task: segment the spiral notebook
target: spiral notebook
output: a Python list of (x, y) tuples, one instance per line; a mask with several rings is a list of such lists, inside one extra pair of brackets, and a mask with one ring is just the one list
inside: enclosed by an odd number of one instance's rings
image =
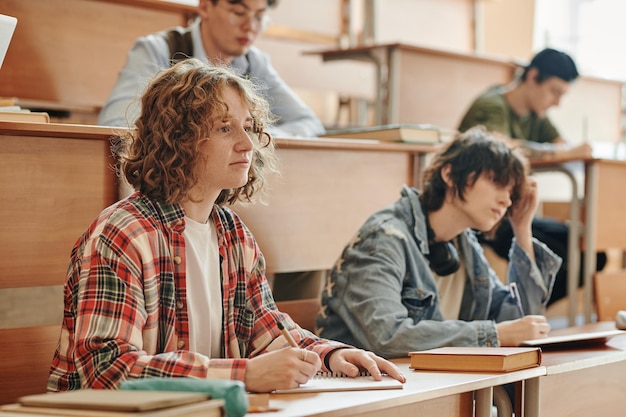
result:
[(383, 374), (383, 379), (379, 381), (374, 380), (371, 375), (365, 373), (355, 377), (350, 377), (343, 374), (325, 373), (319, 373), (306, 383), (296, 388), (288, 389), (276, 390), (275, 393), (295, 393), (318, 392), (349, 391), (370, 390), (393, 389), (403, 389), (403, 384), (389, 376)]

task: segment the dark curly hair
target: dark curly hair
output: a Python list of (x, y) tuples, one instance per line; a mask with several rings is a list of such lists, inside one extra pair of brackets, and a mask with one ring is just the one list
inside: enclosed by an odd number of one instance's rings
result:
[(435, 211), (441, 208), (445, 199), (448, 187), (442, 176), (442, 170), (447, 166), (451, 166), (450, 175), (456, 195), (463, 201), (466, 187), (471, 186), (476, 182), (482, 173), (493, 173), (498, 184), (502, 186), (513, 184), (513, 189), (511, 195), (512, 206), (508, 209), (513, 211), (522, 197), (526, 186), (526, 178), (528, 174), (528, 161), (519, 151), (510, 149), (506, 144), (495, 138), (482, 126), (476, 126), (459, 135), (434, 157), (424, 173), (423, 180), (424, 184), (420, 198), (427, 211)]
[(247, 183), (240, 188), (223, 190), (217, 199), (216, 204), (232, 204), (238, 201), (251, 202), (253, 195), (264, 187), (268, 173), (278, 171), (273, 141), (265, 129), (271, 121), (269, 106), (266, 100), (259, 95), (251, 82), (234, 74), (226, 68), (213, 66), (193, 57), (182, 61), (156, 75), (141, 98), (142, 111), (135, 123), (135, 127), (119, 138), (115, 149), (120, 159), (120, 170), (133, 187), (153, 199), (169, 203), (179, 203), (186, 200), (195, 201), (190, 191), (199, 183), (195, 168), (200, 157), (198, 146), (201, 141), (209, 136), (213, 122), (222, 118), (229, 110), (223, 99), (223, 93), (226, 88), (234, 88), (246, 103), (253, 119), (256, 141)]

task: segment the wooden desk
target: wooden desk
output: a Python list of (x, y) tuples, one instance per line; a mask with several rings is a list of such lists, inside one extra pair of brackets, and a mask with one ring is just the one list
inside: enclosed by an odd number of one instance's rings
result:
[[(490, 86), (496, 84), (505, 84), (513, 80), (520, 65), (508, 58), (440, 50), (399, 43), (388, 43), (369, 46), (308, 52), (313, 55), (319, 55), (326, 62), (341, 60), (349, 60), (373, 63), (376, 69), (376, 83), (373, 87), (376, 95), (376, 124), (399, 123), (429, 123), (452, 129), (457, 128), (462, 117), (475, 98)], [(621, 108), (622, 82), (581, 75), (576, 81), (560, 106), (551, 112), (561, 133), (572, 140), (591, 138), (616, 139), (621, 138)], [(595, 106), (589, 106), (588, 102), (593, 102)]]
[(113, 162), (109, 148), (109, 139), (113, 134), (112, 129), (90, 126), (0, 122), (0, 306), (0, 340), (0, 404), (15, 402), (19, 396), (45, 392), (49, 368), (58, 338), (62, 313), (62, 297), (59, 290), (64, 283), (71, 249), (75, 241), (101, 210), (115, 201), (117, 196), (114, 173), (111, 169)]
[(272, 272), (289, 272), (323, 270), (331, 268), (346, 244), (367, 218), (376, 211), (396, 201), (404, 184), (411, 185), (419, 183), (419, 176), (425, 155), (434, 150), (433, 145), (401, 144), (364, 140), (320, 138), (316, 139), (277, 139), (277, 153), (280, 160), (281, 175), (270, 179), (269, 184), (270, 189), (265, 198), (266, 205), (258, 203), (251, 206), (234, 206), (253, 233), (266, 257), (268, 270)]
[[(573, 191), (570, 212), (570, 235), (568, 252), (569, 260), (568, 290), (569, 304), (569, 322), (574, 325), (577, 308), (576, 291), (580, 269), (579, 263), (581, 247), (578, 230), (582, 230), (584, 241), (584, 311), (586, 324), (591, 322), (593, 306), (593, 278), (596, 268), (596, 252), (613, 248), (626, 249), (626, 223), (622, 208), (626, 206), (626, 193), (621, 192), (623, 182), (626, 177), (626, 161), (595, 158), (581, 160), (576, 159), (555, 158), (547, 161), (532, 161), (533, 169), (541, 171), (560, 171), (565, 173), (571, 181)], [(568, 163), (578, 161), (585, 165), (584, 195), (581, 203), (585, 213), (585, 222), (581, 226), (577, 182)]]
[(460, 119), (470, 104), (484, 89), (493, 84), (506, 83), (512, 79), (516, 67), (513, 63), (500, 59), (432, 49), (399, 43), (391, 43), (345, 49), (334, 49), (309, 53), (320, 55), (325, 62), (340, 60), (352, 60), (374, 63), (376, 70), (376, 102), (376, 124), (403, 123), (429, 123), (448, 128), (456, 128)]
[(268, 416), (281, 417), (320, 416), (328, 417), (379, 416), (383, 415), (404, 416), (469, 416), (490, 417), (492, 408), (492, 388), (499, 385), (536, 379), (545, 374), (545, 368), (539, 367), (510, 373), (496, 374), (429, 372), (419, 372), (409, 369), (409, 359), (394, 360), (408, 378), (403, 390), (389, 390), (302, 394), (274, 394), (270, 396), (270, 405), (283, 409), (278, 412), (263, 414)]
[[(624, 411), (623, 401), (626, 390), (626, 336), (617, 336), (610, 340), (607, 345), (588, 348), (554, 351), (544, 351), (542, 364), (546, 369), (546, 376), (541, 377), (539, 381), (540, 416), (558, 417), (616, 416), (623, 415)], [(613, 322), (601, 322), (553, 332), (554, 335), (569, 333), (616, 329)]]
[[(0, 222), (0, 272), (3, 276), (0, 288), (12, 288), (63, 284), (70, 250), (75, 240), (102, 209), (116, 201), (116, 178), (112, 169), (113, 163), (109, 147), (109, 138), (116, 132), (112, 129), (94, 126), (0, 122), (0, 169), (1, 173)], [(269, 269), (274, 272), (285, 272), (326, 269), (332, 266), (342, 249), (364, 220), (375, 211), (397, 200), (402, 184), (416, 184), (424, 156), (432, 150), (432, 146), (380, 143), (373, 141), (322, 139), (277, 139), (278, 153), (281, 163), (281, 175), (270, 179), (270, 191), (266, 198), (267, 205), (259, 204), (236, 208), (255, 235), (267, 259)]]
[(101, 210), (116, 200), (115, 178), (109, 140), (114, 132), (109, 128), (90, 126), (5, 122), (0, 123), (0, 288), (11, 288), (63, 284), (72, 245)]

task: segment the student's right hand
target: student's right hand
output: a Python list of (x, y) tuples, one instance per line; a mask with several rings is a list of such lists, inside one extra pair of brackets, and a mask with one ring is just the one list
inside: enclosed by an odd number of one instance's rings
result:
[(501, 346), (519, 346), (523, 341), (547, 337), (550, 330), (550, 326), (544, 316), (538, 315), (528, 315), (519, 319), (501, 322), (496, 324), (496, 328), (499, 340)]
[(277, 389), (297, 388), (300, 384), (304, 384), (320, 370), (322, 365), (321, 360), (318, 354), (312, 351), (296, 348), (284, 348), (279, 350), (262, 354), (247, 361), (244, 382), (247, 390), (253, 392), (268, 392)]

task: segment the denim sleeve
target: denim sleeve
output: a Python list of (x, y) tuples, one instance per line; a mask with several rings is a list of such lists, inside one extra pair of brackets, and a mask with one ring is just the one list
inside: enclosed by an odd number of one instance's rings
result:
[(525, 314), (545, 314), (545, 308), (551, 294), (556, 274), (560, 267), (562, 262), (561, 258), (553, 252), (544, 244), (533, 238), (533, 247), (535, 255), (535, 262), (532, 263), (527, 253), (517, 245), (515, 239), (509, 255), (510, 263), (508, 277), (508, 282), (516, 282), (518, 286), (523, 307)]
[(388, 224), (370, 231), (362, 231), (347, 247), (332, 272), (327, 286), (323, 293), (323, 307), (320, 332), (323, 337), (334, 338), (374, 352), (386, 358), (405, 357), (411, 351), (428, 349), (443, 346), (498, 346), (495, 324), (492, 320), (465, 321), (459, 320), (444, 320), (439, 308), (436, 284), (427, 262), (406, 227), (398, 223)]

